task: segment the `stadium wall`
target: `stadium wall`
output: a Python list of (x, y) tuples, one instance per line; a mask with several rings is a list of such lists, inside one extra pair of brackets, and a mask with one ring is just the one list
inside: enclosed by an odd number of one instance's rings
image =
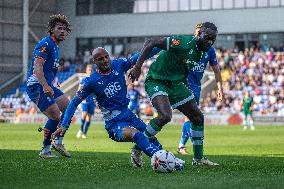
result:
[[(243, 120), (242, 114), (206, 114), (205, 117), (205, 125), (211, 126), (214, 125), (241, 125)], [(16, 123), (33, 123), (42, 124), (46, 122), (47, 121), (47, 117), (42, 114), (37, 114), (33, 115), (27, 114), (23, 114), (17, 117), (10, 117), (8, 120), (6, 117), (6, 121)], [(257, 125), (275, 125), (284, 126), (284, 116), (272, 115), (255, 115), (254, 118), (254, 124)], [(183, 125), (184, 121), (184, 116), (180, 114), (173, 114), (173, 117), (170, 124)], [(72, 122), (78, 124), (80, 124), (81, 117), (81, 113), (80, 112), (76, 112), (74, 117), (72, 118)], [(102, 123), (104, 122), (101, 114), (95, 114), (92, 118), (94, 122), (98, 123)], [(146, 122), (148, 122), (151, 118), (152, 117), (142, 116), (142, 119)]]
[(73, 32), (62, 46), (62, 51), (65, 56), (74, 56), (76, 49), (76, 38), (101, 37), (124, 37), (153, 36), (157, 36), (173, 34), (185, 34), (192, 33), (196, 23), (203, 21), (213, 21), (219, 28), (219, 34), (251, 33), (272, 32), (284, 32), (284, 25), (278, 23), (284, 23), (284, 7), (272, 8), (243, 9), (225, 10), (210, 10), (198, 11), (176, 12), (152, 13), (128, 14), (100, 15), (76, 16), (76, 9), (75, 1), (68, 0), (70, 1), (58, 1), (58, 10), (67, 15), (72, 22), (73, 28)]

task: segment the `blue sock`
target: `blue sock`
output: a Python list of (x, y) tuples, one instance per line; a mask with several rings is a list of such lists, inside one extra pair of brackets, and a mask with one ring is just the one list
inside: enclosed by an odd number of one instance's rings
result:
[(57, 127), (59, 123), (59, 121), (48, 119), (47, 123), (45, 124), (44, 131), (44, 135), (43, 146), (51, 145), (51, 134), (56, 131)]
[(191, 123), (190, 121), (186, 121), (183, 126), (182, 133), (182, 135), (180, 141), (179, 147), (184, 147), (186, 144), (188, 140), (191, 136), (190, 135), (190, 129)]
[(156, 137), (151, 137), (150, 140), (150, 142), (154, 144), (154, 145), (158, 147), (159, 150), (162, 150), (163, 148), (163, 147)]
[(85, 126), (84, 132), (82, 132), (86, 135), (90, 126), (91, 122), (92, 121), (86, 121)]
[(137, 145), (147, 156), (152, 157), (155, 152), (159, 151), (159, 148), (153, 144), (149, 142), (148, 138), (141, 132), (137, 132), (137, 134), (136, 132), (133, 138), (134, 141)]
[(81, 119), (80, 128), (80, 130), (83, 134), (84, 130), (85, 119)]

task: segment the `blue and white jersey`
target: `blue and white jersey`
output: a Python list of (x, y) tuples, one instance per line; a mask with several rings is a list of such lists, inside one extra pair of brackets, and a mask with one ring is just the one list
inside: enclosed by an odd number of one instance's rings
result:
[[(86, 78), (81, 85), (74, 98), (70, 102), (64, 115), (64, 118), (62, 122), (62, 127), (69, 128), (69, 123), (75, 111), (77, 106), (81, 103), (81, 101), (91, 94), (93, 94), (96, 99), (98, 105), (102, 112), (105, 121), (109, 121), (118, 116), (122, 112), (128, 110), (128, 106), (129, 100), (127, 97), (127, 89), (125, 77), (126, 72), (137, 62), (140, 53), (138, 53), (129, 58), (121, 58), (112, 60), (111, 65), (112, 63), (111, 72), (106, 74), (99, 73), (96, 69), (91, 75), (91, 76)], [(161, 50), (155, 47), (147, 57), (151, 57), (156, 54)]]
[(44, 60), (43, 66), (43, 70), (44, 76), (49, 86), (52, 86), (52, 82), (54, 79), (58, 70), (60, 53), (58, 45), (54, 41), (51, 36), (47, 36), (37, 43), (34, 49), (31, 62), (30, 67), (27, 74), (27, 86), (29, 86), (35, 84), (39, 84), (38, 78), (37, 77), (34, 72), (34, 64), (35, 58), (40, 58)]
[(200, 88), (201, 90), (201, 80), (203, 76), (205, 70), (208, 62), (209, 62), (210, 66), (214, 66), (214, 65), (218, 64), (216, 57), (216, 53), (214, 48), (212, 46), (205, 54), (204, 58), (202, 60), (201, 58), (200, 64), (194, 66), (190, 71), (188, 77), (188, 82), (190, 86), (190, 87), (195, 88)]
[(86, 78), (82, 84), (81, 83), (81, 88), (77, 91), (77, 95), (80, 99), (84, 99), (92, 93), (95, 97), (97, 102), (102, 111), (103, 115), (107, 115), (111, 114), (114, 110), (118, 111), (122, 111), (127, 109), (129, 101), (127, 97), (127, 89), (126, 85), (125, 74), (132, 66), (137, 60), (139, 54), (136, 54), (130, 58), (116, 59), (112, 60), (112, 66), (110, 74), (102, 74), (97, 72), (97, 70), (93, 72), (91, 76)]
[(139, 107), (139, 97), (141, 96), (139, 91), (135, 89), (132, 89), (128, 90), (128, 98), (130, 99), (129, 108), (132, 109), (132, 107)]
[[(81, 102), (84, 104), (86, 104), (95, 105), (94, 98), (92, 94), (88, 96), (86, 96), (88, 97)], [(80, 82), (80, 86), (84, 84), (84, 79), (85, 81), (86, 77), (83, 77)]]

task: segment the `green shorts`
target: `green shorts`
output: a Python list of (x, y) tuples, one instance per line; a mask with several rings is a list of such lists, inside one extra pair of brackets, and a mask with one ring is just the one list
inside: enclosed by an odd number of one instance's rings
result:
[(151, 77), (147, 77), (145, 81), (145, 89), (147, 93), (148, 96), (150, 97), (151, 101), (157, 96), (163, 95), (164, 96), (168, 96), (171, 105), (173, 109), (174, 109), (180, 106), (193, 99), (194, 99), (194, 96), (191, 90), (181, 81), (168, 81), (164, 80), (154, 79)]
[(248, 115), (252, 116), (252, 111), (243, 111), (244, 116), (247, 117)]

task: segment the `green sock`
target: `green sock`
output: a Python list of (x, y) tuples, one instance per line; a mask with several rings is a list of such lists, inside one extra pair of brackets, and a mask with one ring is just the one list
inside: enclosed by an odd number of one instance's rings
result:
[(194, 159), (202, 159), (203, 157), (203, 148), (204, 132), (204, 126), (202, 125), (197, 125), (191, 124), (190, 133), (191, 133), (193, 146)]

